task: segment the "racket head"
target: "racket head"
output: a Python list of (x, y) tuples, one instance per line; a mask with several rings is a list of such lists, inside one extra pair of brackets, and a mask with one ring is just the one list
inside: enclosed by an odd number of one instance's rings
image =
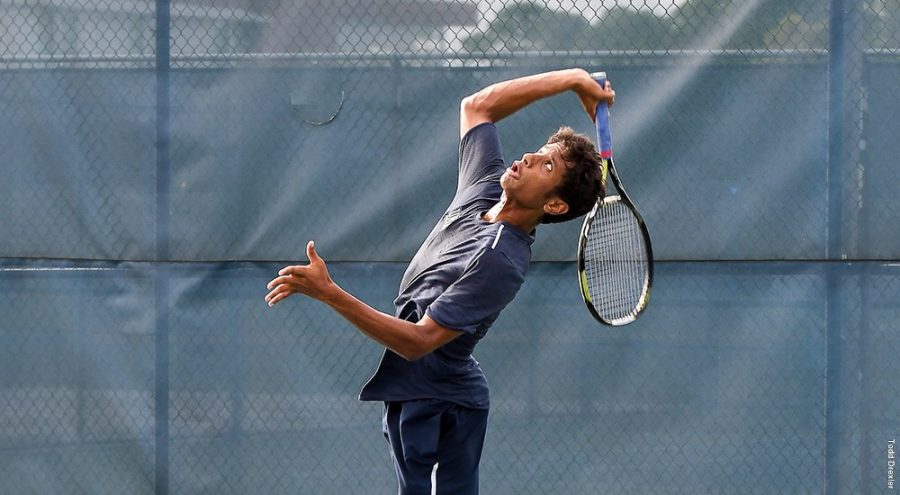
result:
[(643, 220), (628, 199), (618, 195), (611, 195), (597, 203), (585, 217), (579, 239), (578, 258), (579, 284), (583, 300), (594, 318), (605, 325), (620, 326), (633, 322), (647, 308), (653, 277), (652, 249), (648, 230)]

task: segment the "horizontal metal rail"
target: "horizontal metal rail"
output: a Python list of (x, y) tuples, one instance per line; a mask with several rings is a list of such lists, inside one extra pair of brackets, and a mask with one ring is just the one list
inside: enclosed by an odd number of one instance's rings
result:
[[(263, 62), (286, 62), (318, 64), (348, 62), (376, 63), (385, 62), (435, 62), (471, 64), (483, 66), (514, 61), (539, 61), (563, 59), (602, 59), (606, 60), (633, 59), (675, 59), (680, 61), (687, 59), (740, 59), (744, 58), (783, 59), (827, 58), (828, 50), (824, 48), (796, 49), (779, 49), (749, 48), (745, 49), (676, 49), (654, 50), (564, 50), (499, 52), (493, 53), (439, 52), (354, 53), (332, 52), (217, 53), (180, 55), (173, 52), (171, 60), (173, 66), (216, 63)], [(47, 55), (22, 55), (0, 56), (0, 67), (13, 68), (17, 66), (103, 64), (139, 64), (144, 67), (152, 67), (155, 63), (155, 54), (110, 54)], [(894, 48), (866, 49), (863, 53), (868, 56), (900, 56), (900, 47)]]

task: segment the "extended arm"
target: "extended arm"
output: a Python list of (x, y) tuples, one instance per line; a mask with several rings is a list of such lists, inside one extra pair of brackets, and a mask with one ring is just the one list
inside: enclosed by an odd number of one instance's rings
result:
[(301, 293), (325, 303), (360, 330), (364, 334), (408, 360), (415, 360), (453, 340), (463, 333), (443, 327), (427, 316), (415, 323), (394, 317), (378, 311), (345, 291), (331, 280), (324, 262), (317, 254), (311, 241), (307, 246), (307, 253), (310, 261), (310, 265), (300, 265), (288, 266), (279, 271), (279, 275), (266, 286), (270, 290), (265, 299), (268, 304), (272, 306), (294, 293)]
[(537, 100), (568, 91), (576, 92), (588, 116), (593, 120), (596, 106), (600, 100), (606, 100), (612, 105), (616, 94), (608, 83), (606, 87), (600, 87), (590, 76), (588, 72), (582, 69), (566, 69), (521, 77), (491, 85), (463, 99), (460, 108), (460, 136), (464, 135), (469, 130), (477, 125), (487, 122), (496, 122), (512, 114)]

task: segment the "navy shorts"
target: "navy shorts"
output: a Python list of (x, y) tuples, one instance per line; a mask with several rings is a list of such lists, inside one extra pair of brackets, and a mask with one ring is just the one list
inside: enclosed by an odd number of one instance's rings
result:
[(401, 402), (385, 402), (383, 421), (383, 433), (389, 445), (399, 484), (399, 495), (474, 495), (478, 493), (479, 464), (485, 437), (488, 410), (472, 409), (440, 400), (416, 400)]

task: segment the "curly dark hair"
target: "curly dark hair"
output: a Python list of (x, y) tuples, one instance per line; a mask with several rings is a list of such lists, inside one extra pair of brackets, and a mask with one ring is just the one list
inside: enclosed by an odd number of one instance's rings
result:
[(602, 183), (601, 160), (598, 151), (593, 143), (587, 136), (577, 133), (570, 127), (564, 126), (548, 138), (547, 144), (562, 143), (564, 149), (563, 156), (567, 166), (567, 170), (562, 182), (553, 193), (557, 195), (568, 204), (569, 208), (566, 213), (558, 215), (545, 214), (540, 221), (545, 224), (562, 222), (579, 217), (587, 213), (604, 193), (604, 188)]

